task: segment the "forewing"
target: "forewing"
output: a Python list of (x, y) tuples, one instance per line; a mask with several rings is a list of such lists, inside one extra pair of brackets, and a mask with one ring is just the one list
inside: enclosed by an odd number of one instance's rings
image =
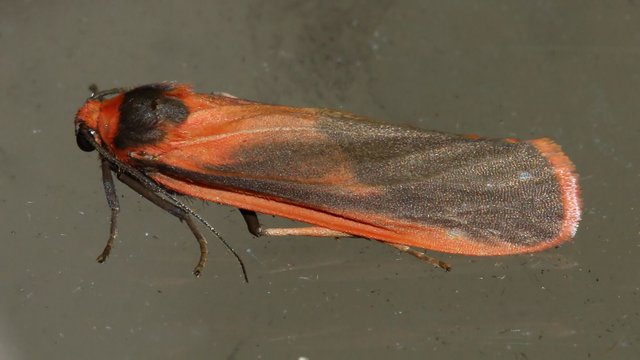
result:
[(473, 139), (462, 136), (385, 125), (342, 112), (265, 106), (228, 124), (214, 135), (184, 141), (155, 159), (151, 164), (155, 171), (202, 186), (250, 194), (275, 201), (321, 211), (339, 217), (405, 234), (418, 236), (421, 228), (443, 230), (451, 240), (462, 239), (502, 248), (504, 244), (527, 248), (556, 240), (563, 229), (567, 214), (562, 185), (558, 180), (557, 172), (548, 159), (533, 143), (486, 139)]

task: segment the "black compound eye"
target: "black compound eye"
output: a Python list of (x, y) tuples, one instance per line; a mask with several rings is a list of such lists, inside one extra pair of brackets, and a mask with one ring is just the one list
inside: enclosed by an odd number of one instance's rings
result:
[(76, 134), (76, 141), (78, 146), (81, 150), (86, 152), (90, 152), (95, 150), (95, 148), (91, 142), (86, 138), (86, 136), (90, 136), (85, 132), (81, 131), (77, 131)]

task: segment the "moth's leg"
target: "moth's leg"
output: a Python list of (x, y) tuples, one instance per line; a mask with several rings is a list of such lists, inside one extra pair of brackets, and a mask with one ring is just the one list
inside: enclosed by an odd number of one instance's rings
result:
[(120, 209), (115, 186), (112, 176), (110, 162), (103, 158), (101, 160), (103, 185), (108, 205), (111, 210), (110, 231), (110, 235), (103, 251), (96, 259), (99, 263), (103, 263), (109, 255), (114, 245), (115, 239), (117, 235), (117, 217)]
[(311, 226), (313, 227), (288, 228), (263, 228), (260, 223), (256, 212), (249, 210), (239, 209), (247, 225), (247, 227), (250, 233), (257, 237), (264, 236), (302, 236), (325, 237), (353, 237), (353, 235), (321, 227)]
[(258, 219), (257, 214), (253, 211), (242, 209), (241, 208), (237, 210), (239, 210), (245, 221), (247, 225), (248, 230), (253, 236), (260, 237), (262, 234), (262, 228)]
[(194, 275), (199, 276), (206, 264), (208, 252), (206, 239), (204, 237), (189, 214), (175, 205), (161, 197), (146, 187), (137, 180), (126, 173), (118, 174), (118, 179), (120, 180), (145, 198), (164, 210), (175, 216), (180, 220), (185, 222), (195, 237), (199, 245), (200, 251), (200, 257), (198, 262), (193, 271)]
[[(257, 215), (254, 211), (243, 209), (239, 209), (246, 223), (250, 233), (258, 237), (267, 235), (270, 236), (287, 236), (285, 235), (302, 236), (331, 237), (354, 237), (353, 235), (325, 228), (321, 227), (286, 228), (262, 228)], [(445, 262), (429, 256), (424, 253), (411, 248), (409, 246), (382, 242), (401, 251), (412, 255), (423, 261), (450, 272), (451, 267)]]
[(433, 266), (441, 268), (446, 271), (450, 271), (451, 267), (445, 262), (427, 255), (424, 252), (418, 251), (408, 246), (404, 245), (390, 243), (384, 242), (384, 243), (397, 249), (403, 252), (407, 253), (416, 257), (421, 260), (433, 265)]

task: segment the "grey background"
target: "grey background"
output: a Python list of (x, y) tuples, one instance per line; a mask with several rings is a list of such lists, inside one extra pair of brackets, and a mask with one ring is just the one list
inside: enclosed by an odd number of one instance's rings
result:
[[(385, 358), (636, 359), (640, 355), (639, 172), (640, 9), (635, 1), (586, 2), (582, 1), (276, 1), (129, 2), (1, 1), (0, 6), (0, 227), (3, 235), (0, 257), (0, 359), (313, 359)], [(204, 276), (195, 280), (190, 273), (197, 258), (197, 245), (183, 225), (120, 185), (122, 212), (119, 241), (110, 260), (101, 266), (94, 261), (108, 235), (108, 213), (101, 187), (97, 156), (77, 150), (73, 134), (73, 115), (89, 94), (86, 86), (94, 82), (104, 89), (166, 80), (189, 82), (201, 91), (225, 91), (241, 97), (283, 104), (339, 108), (395, 123), (446, 131), (500, 137), (553, 137), (573, 160), (581, 176), (585, 206), (583, 220), (573, 243), (534, 255), (482, 258), (435, 254), (455, 267), (448, 274), (377, 243), (361, 239), (281, 238), (252, 238), (235, 209), (193, 201), (193, 205), (239, 250), (248, 268), (251, 283), (243, 284), (235, 261), (209, 234), (211, 254)], [(268, 217), (269, 224), (284, 223)]]

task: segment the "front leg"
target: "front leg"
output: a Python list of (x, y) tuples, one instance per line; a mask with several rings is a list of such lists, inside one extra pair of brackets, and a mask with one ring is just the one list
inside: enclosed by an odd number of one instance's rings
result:
[[(207, 241), (200, 231), (191, 217), (187, 212), (158, 195), (146, 187), (136, 179), (125, 173), (118, 174), (118, 179), (127, 185), (133, 190), (162, 209), (176, 217), (181, 221), (185, 222), (198, 242), (200, 253), (199, 261), (193, 271), (194, 276), (200, 276), (206, 264), (208, 252)], [(244, 272), (244, 266), (241, 264)]]

